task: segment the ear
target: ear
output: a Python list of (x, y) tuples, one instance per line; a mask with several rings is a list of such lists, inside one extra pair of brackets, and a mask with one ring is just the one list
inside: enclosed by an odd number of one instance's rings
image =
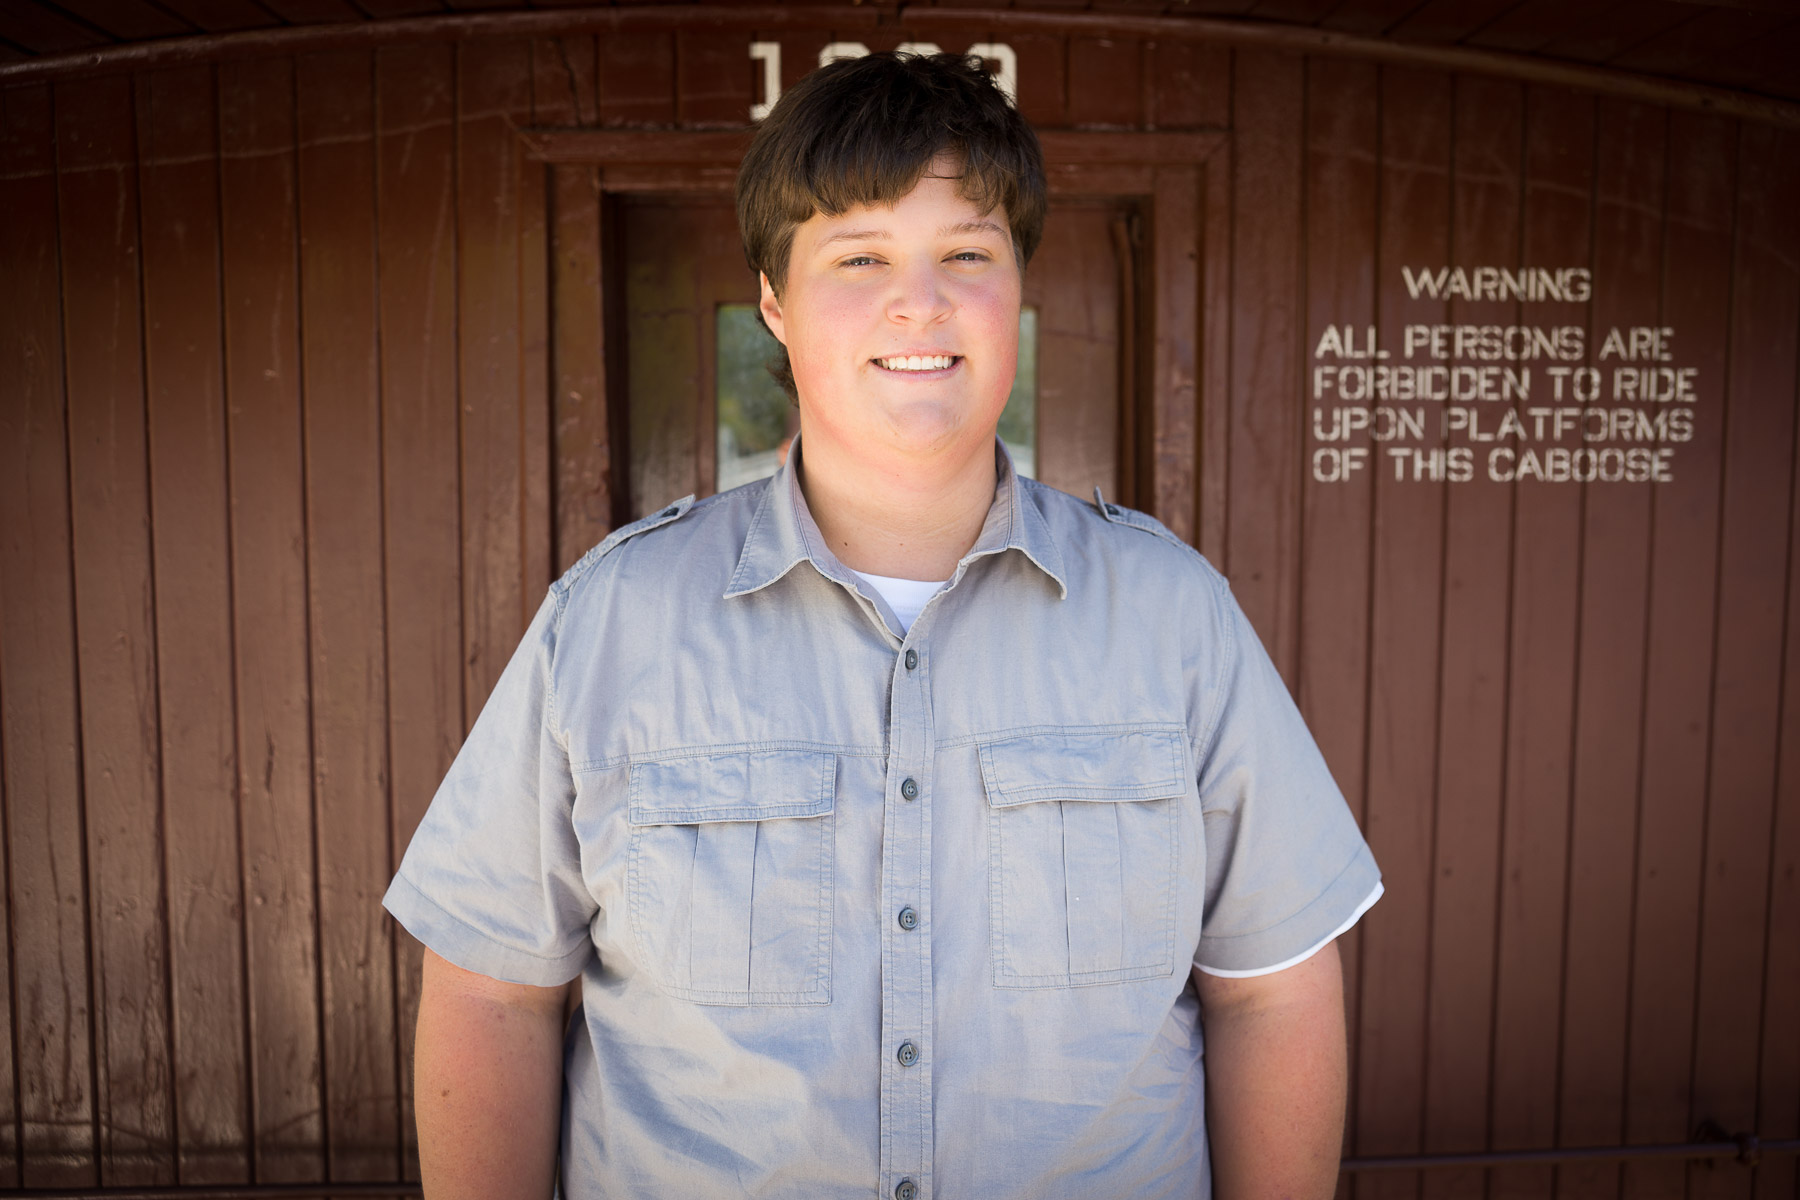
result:
[(781, 305), (773, 290), (766, 273), (759, 273), (761, 296), (759, 303), (759, 309), (767, 326), (779, 342), (785, 347), (787, 342)]

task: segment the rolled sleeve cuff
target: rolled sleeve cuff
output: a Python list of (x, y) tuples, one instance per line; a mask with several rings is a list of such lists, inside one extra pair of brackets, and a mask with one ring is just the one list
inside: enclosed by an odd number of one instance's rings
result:
[(1201, 972), (1222, 977), (1249, 977), (1272, 973), (1303, 962), (1354, 925), (1384, 892), (1379, 870), (1366, 844), (1351, 862), (1314, 901), (1282, 922), (1254, 933), (1225, 937), (1202, 937), (1194, 965)]
[(459, 967), (500, 981), (544, 987), (560, 986), (579, 975), (593, 950), (585, 938), (561, 956), (547, 957), (508, 946), (450, 914), (402, 875), (396, 875), (383, 899), (383, 907), (413, 936), (441, 957)]

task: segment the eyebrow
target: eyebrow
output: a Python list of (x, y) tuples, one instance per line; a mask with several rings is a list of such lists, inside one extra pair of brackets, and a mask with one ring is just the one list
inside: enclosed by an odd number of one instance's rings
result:
[[(938, 237), (949, 237), (961, 234), (990, 234), (1001, 237), (1007, 237), (1006, 231), (991, 220), (974, 220), (943, 227), (938, 230)], [(837, 232), (827, 236), (818, 244), (822, 248), (839, 242), (876, 240), (891, 240), (893, 235), (888, 231), (879, 229), (855, 229)]]
[(818, 244), (822, 247), (840, 242), (850, 241), (881, 240), (890, 239), (892, 235), (885, 230), (865, 229), (856, 229), (837, 232), (826, 237)]
[(939, 229), (939, 236), (946, 237), (958, 234), (971, 234), (988, 233), (1004, 238), (1008, 233), (992, 220), (973, 220)]

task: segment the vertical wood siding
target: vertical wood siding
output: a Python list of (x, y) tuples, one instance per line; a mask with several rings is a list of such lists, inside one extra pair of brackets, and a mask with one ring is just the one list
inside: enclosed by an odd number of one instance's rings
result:
[[(1361, 925), (1360, 979), (1346, 981), (1359, 993), (1357, 1076), (1351, 1099), (1357, 1115), (1357, 1150), (1375, 1154), (1413, 1154), (1424, 1150), (1428, 1030), (1433, 833), (1437, 782), (1445, 495), (1441, 487), (1404, 482), (1383, 471), (1374, 477), (1369, 548), (1369, 686), (1364, 831), (1382, 867), (1387, 889), (1410, 900)], [(1444, 322), (1446, 304), (1410, 298), (1399, 280), (1401, 264), (1450, 261), (1451, 79), (1409, 71), (1385, 71), (1377, 79), (1377, 206), (1375, 244), (1375, 323), (1380, 345), (1400, 345), (1404, 324)], [(1411, 1196), (1420, 1186), (1416, 1177), (1386, 1174), (1358, 1182), (1358, 1196)], [(1301, 458), (1305, 443), (1297, 441), (1280, 452)], [(1477, 1079), (1471, 1091), (1484, 1093), (1486, 1081)], [(1250, 608), (1254, 623), (1268, 619)]]
[[(1469, 1029), (1490, 1029), (1493, 1020), (1494, 952), (1506, 726), (1507, 639), (1495, 633), (1507, 627), (1513, 556), (1506, 552), (1515, 530), (1512, 488), (1479, 476), (1448, 491), (1444, 498), (1443, 615), (1439, 669), (1437, 795), (1431, 863), (1424, 1148), (1431, 1153), (1465, 1152), (1487, 1144), (1489, 1045), (1466, 1034)], [(1522, 206), (1520, 150), (1525, 119), (1524, 92), (1517, 84), (1488, 80), (1455, 80), (1450, 225), (1452, 263), (1511, 262), (1520, 256)], [(1479, 300), (1452, 304), (1450, 318), (1463, 322), (1517, 323), (1517, 304)], [(1480, 1191), (1479, 1173), (1457, 1171), (1427, 1176), (1427, 1196), (1458, 1196)]]
[(97, 1159), (101, 1174), (125, 1183), (158, 1183), (167, 1175), (166, 1148), (172, 1139), (167, 902), (161, 857), (160, 714), (156, 703), (157, 661), (151, 569), (135, 135), (130, 80), (115, 77), (85, 85), (59, 84), (55, 89), (59, 229), (82, 233), (59, 238), (66, 343), (84, 350), (64, 357), (74, 601), (87, 875)]
[[(1300, 596), (1298, 701), (1352, 811), (1366, 828), (1370, 594), (1371, 480), (1367, 477), (1331, 489), (1312, 480), (1309, 472), (1302, 476), (1299, 573), (1310, 585)], [(1368, 251), (1377, 213), (1377, 72), (1369, 64), (1341, 61), (1313, 63), (1308, 72), (1305, 123), (1302, 252), (1306, 266), (1301, 343), (1314, 346), (1330, 324), (1344, 322), (1366, 329), (1374, 324), (1375, 264)], [(1354, 935), (1339, 941), (1346, 980), (1359, 979), (1363, 940)], [(1361, 995), (1353, 987), (1345, 994), (1349, 1028), (1358, 1029)], [(1349, 1051), (1352, 1073), (1360, 1062), (1361, 1038), (1351, 1037)], [(1218, 508), (1223, 486), (1208, 485), (1209, 507)], [(1351, 1109), (1346, 1139), (1357, 1137), (1357, 1114)], [(1223, 475), (1219, 466), (1202, 468)]]
[[(385, 47), (0, 90), (0, 903), (9, 932), (0, 971), (0, 1187), (417, 1178), (409, 1070), (420, 948), (378, 911), (386, 879), (549, 579), (618, 519), (627, 433), (601, 296), (618, 251), (591, 167), (526, 165), (515, 130), (528, 126), (735, 128), (761, 88), (743, 35), (643, 35)], [(1795, 487), (1800, 300), (1800, 137), (1788, 131), (1499, 80), (1182, 44), (1018, 34), (1019, 105), (1041, 128), (1228, 128), (1193, 210), (1158, 190), (1145, 226), (1157, 252), (1197, 256), (1201, 291), (1153, 302), (1196, 312), (1192, 346), (1141, 347), (1138, 368), (1183, 381), (1145, 446), (1149, 506), (1224, 568), (1307, 716), (1384, 869), (1389, 895), (1345, 941), (1354, 1066), (1349, 1152), (1376, 1155), (1688, 1140), (1702, 1121), (1779, 1138), (1800, 1127), (1800, 488)], [(1410, 296), (1402, 266), (1586, 265), (1594, 274), (1586, 366), (1612, 326), (1671, 326), (1702, 391), (1673, 482), (1651, 485), (1397, 479), (1368, 430), (1351, 437), (1377, 467), (1344, 484), (1313, 475), (1312, 350), (1332, 325), (1399, 347), (1407, 324), (1562, 323), (1566, 307)], [(1361, 1196), (1795, 1196), (1791, 1158), (1755, 1169), (1673, 1163), (1363, 1175), (1347, 1186)], [(833, 35), (780, 34), (787, 85)]]
[(236, 760), (232, 641), (226, 636), (232, 613), (229, 485), (221, 330), (218, 123), (212, 71), (196, 68), (136, 79), (143, 242), (146, 395), (162, 765), (170, 943), (170, 1009), (177, 1172), (181, 1180), (218, 1183), (242, 1176), (249, 1142), (242, 924), (243, 905), (238, 809), (219, 800), (234, 793)]
[(4, 93), (9, 170), (0, 183), (11, 219), (0, 223), (9, 283), (0, 293), (6, 324), (0, 370), (6, 373), (0, 482), (5, 497), (0, 644), (0, 751), (4, 767), (9, 933), (8, 953), (12, 1131), (8, 1164), (23, 1183), (50, 1186), (93, 1182), (95, 1165), (89, 928), (85, 889), (84, 811), (69, 494), (69, 458), (58, 242), (54, 108), (48, 87)]
[[(376, 60), (377, 225), (382, 441), (383, 601), (387, 619), (389, 800), (388, 868), (391, 873), (461, 742), (463, 723), (461, 573), (458, 467), (459, 417), (456, 358), (455, 52), (448, 46), (383, 49)], [(400, 1134), (407, 1177), (414, 1177), (416, 1149), (411, 1101), (411, 1058), (423, 948), (405, 932), (394, 927), (393, 964), (397, 1044), (394, 1064)]]

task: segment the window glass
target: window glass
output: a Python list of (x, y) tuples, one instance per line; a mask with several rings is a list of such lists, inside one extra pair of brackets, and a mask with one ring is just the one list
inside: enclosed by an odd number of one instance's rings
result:
[(1017, 366), (1013, 387), (1000, 419), (998, 431), (1012, 458), (1018, 474), (1035, 478), (1038, 315), (1035, 305), (1021, 308)]
[(781, 465), (790, 433), (791, 401), (766, 369), (780, 345), (760, 322), (755, 304), (727, 304), (718, 306), (716, 336), (717, 488), (720, 492), (773, 474)]

